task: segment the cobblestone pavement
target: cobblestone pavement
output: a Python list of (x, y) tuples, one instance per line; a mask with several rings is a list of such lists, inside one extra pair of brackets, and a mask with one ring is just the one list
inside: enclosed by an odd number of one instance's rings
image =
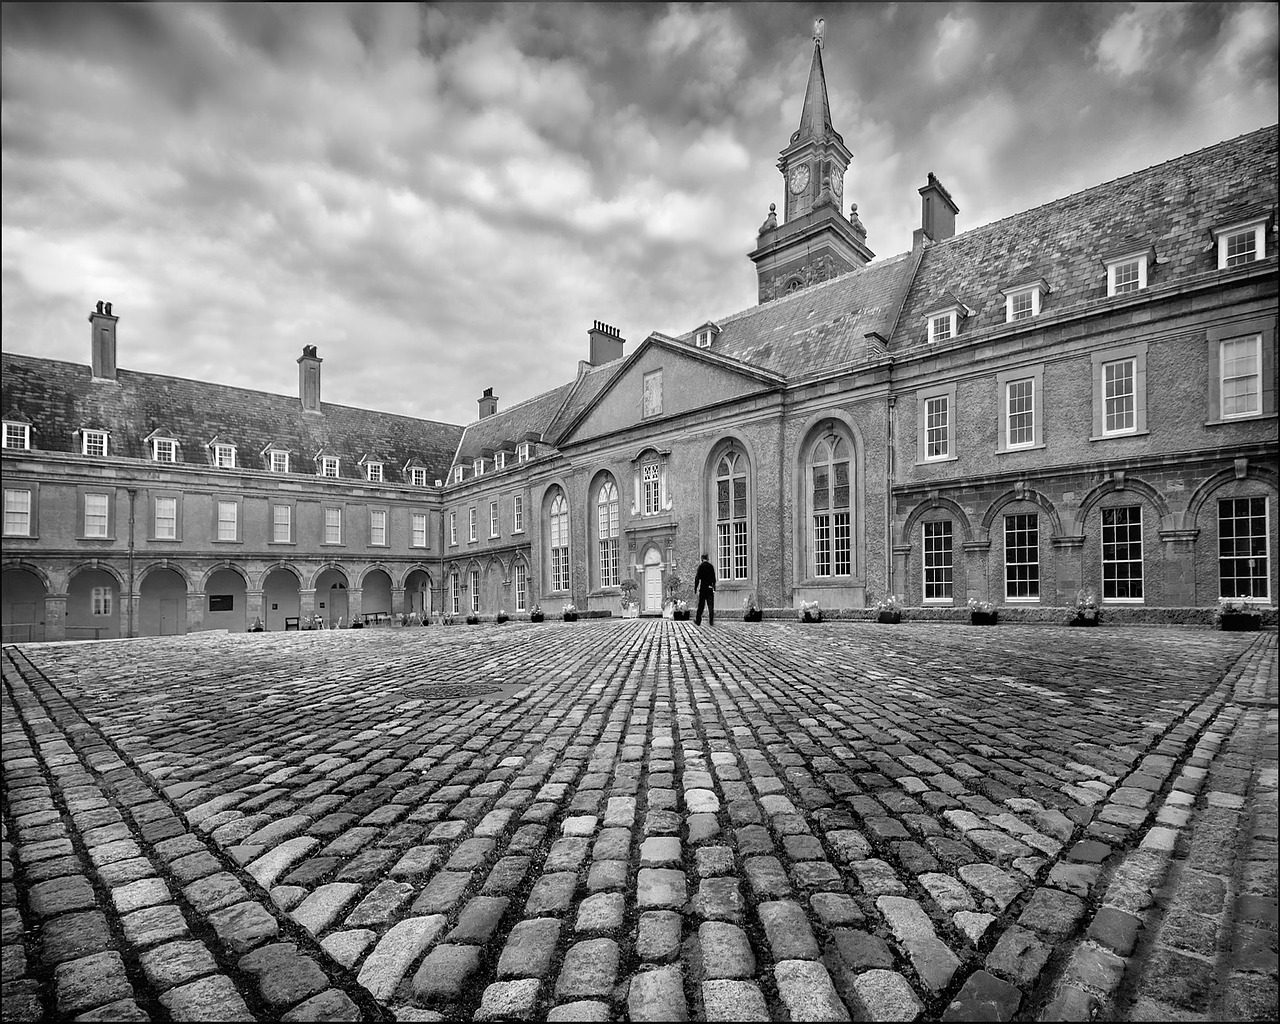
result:
[(1276, 637), (1202, 631), (770, 622), (700, 630), (687, 623), (600, 620), (580, 623), (193, 637), (5, 649), (3, 671), (3, 1019), (194, 1019), (901, 1020), (1273, 1019), (1276, 1008)]

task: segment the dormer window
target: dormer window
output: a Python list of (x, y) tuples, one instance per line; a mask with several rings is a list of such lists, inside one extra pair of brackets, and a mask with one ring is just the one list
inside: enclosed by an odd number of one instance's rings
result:
[(1266, 259), (1266, 230), (1268, 218), (1264, 217), (1251, 221), (1239, 223), (1212, 230), (1217, 248), (1219, 270)]
[(495, 469), (501, 470), (506, 468), (507, 452), (503, 451), (500, 451), (495, 454)]
[(108, 435), (106, 431), (98, 430), (83, 430), (82, 435), (82, 454), (88, 456), (105, 457), (108, 452)]
[(962, 320), (973, 312), (950, 292), (946, 292), (938, 298), (937, 304), (923, 314), (927, 327), (927, 339), (930, 344), (951, 340), (958, 335)]
[(219, 468), (235, 468), (236, 462), (236, 449), (234, 445), (215, 443), (213, 447), (214, 465)]
[(333, 456), (323, 456), (320, 461), (320, 476), (328, 478), (337, 478), (340, 474), (340, 462), (339, 457)]
[(1149, 249), (1123, 253), (1103, 259), (1107, 277), (1107, 297), (1119, 296), (1146, 289), (1148, 282), (1148, 269), (1154, 258), (1154, 249)]
[(7, 449), (30, 450), (30, 424), (16, 421), (3, 421), (3, 447)]
[(696, 329), (694, 336), (696, 346), (703, 349), (710, 348), (716, 337), (720, 333), (720, 329), (718, 325), (712, 322), (707, 322)]
[(272, 450), (268, 453), (269, 457), (269, 471), (276, 473), (289, 473), (289, 452), (280, 450)]
[(518, 445), (516, 450), (517, 458), (517, 463), (523, 463), (529, 461), (533, 456), (533, 447), (531, 443), (527, 442), (523, 442)]
[(473, 475), (478, 477), (484, 475), (486, 471), (486, 460), (483, 458), (478, 458), (473, 461)]
[(1036, 317), (1041, 311), (1043, 297), (1049, 290), (1046, 282), (1039, 280), (1031, 283), (1017, 285), (1003, 290), (1006, 303), (1006, 323), (1012, 323)]
[(152, 457), (155, 462), (176, 463), (177, 443), (174, 439), (157, 437), (152, 440)]
[(708, 329), (700, 331), (696, 333), (696, 343), (698, 348), (710, 348), (712, 340), (712, 332)]
[(425, 487), (427, 484), (427, 472), (425, 468), (421, 467), (412, 467), (409, 472), (410, 482), (413, 486)]
[(955, 333), (955, 312), (942, 313), (929, 318), (928, 334), (930, 344), (951, 339)]
[(458, 465), (453, 468), (453, 482), (458, 483), (462, 482), (464, 475), (464, 466)]
[(370, 462), (365, 465), (366, 479), (370, 482), (383, 482), (383, 464), (380, 462)]

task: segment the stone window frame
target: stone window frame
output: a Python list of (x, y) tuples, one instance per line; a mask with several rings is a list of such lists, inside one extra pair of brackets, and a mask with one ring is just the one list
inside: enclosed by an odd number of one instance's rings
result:
[[(79, 486), (77, 490), (77, 521), (78, 539), (82, 541), (99, 542), (110, 542), (115, 540), (117, 527), (114, 489), (107, 489), (91, 486)], [(88, 501), (90, 495), (106, 497), (106, 533), (91, 535), (87, 533)]]
[[(294, 499), (281, 500), (273, 497), (270, 501), (270, 545), (279, 545), (296, 546), (296, 508)], [(277, 510), (282, 508), (287, 510), (287, 538), (282, 540), (277, 535), (277, 529), (279, 522)]]
[[(957, 386), (955, 381), (917, 390), (917, 446), (916, 465), (934, 464), (957, 461), (959, 457), (956, 447), (955, 415)], [(928, 402), (939, 398), (946, 398), (948, 409), (948, 442), (947, 455), (929, 457), (928, 452)]]
[[(322, 504), (321, 535), (320, 547), (346, 547), (345, 528), (345, 506), (341, 504)], [(330, 519), (329, 512), (337, 512), (337, 540), (329, 540)]]
[[(213, 503), (213, 519), (211, 541), (216, 544), (237, 544), (243, 542), (243, 500), (240, 496), (215, 495)], [(223, 520), (222, 515), (223, 507), (228, 505), (235, 509), (234, 528), (235, 538), (225, 538), (221, 536)]]
[(489, 539), (496, 539), (500, 537), (499, 501), (496, 499), (490, 499), (490, 530)]
[(523, 495), (513, 495), (513, 534), (522, 534), (524, 531), (524, 508)]
[[(369, 530), (367, 542), (368, 547), (385, 548), (390, 546), (390, 510), (384, 506), (376, 506), (368, 508), (368, 518)], [(375, 541), (375, 516), (382, 516), (382, 541)]]
[(449, 513), (449, 534), (450, 538), (449, 542), (450, 546), (454, 547), (458, 546), (457, 522), (457, 511), (452, 509)]
[[(1206, 369), (1207, 417), (1204, 426), (1216, 426), (1277, 417), (1277, 409), (1275, 385), (1276, 375), (1276, 344), (1274, 319), (1258, 317), (1240, 321), (1231, 324), (1209, 328), (1206, 334)], [(1226, 417), (1222, 415), (1221, 353), (1223, 342), (1245, 338), (1253, 335), (1261, 338), (1260, 386), (1260, 404), (1258, 412)]]
[(477, 507), (473, 506), (468, 509), (468, 543), (473, 544), (478, 542), (478, 512)]
[[(410, 528), (409, 547), (416, 549), (425, 549), (429, 547), (430, 529), (430, 513), (426, 511), (410, 511)], [(421, 518), (422, 522), (422, 542), (418, 544), (416, 540), (417, 532), (417, 522)]]
[[(3, 537), (34, 539), (38, 538), (37, 514), (39, 505), (38, 500), (38, 484), (34, 483), (18, 487), (4, 487), (4, 506)], [(11, 532), (8, 525), (10, 494), (24, 493), (27, 497), (27, 506), (25, 514), (27, 518), (27, 528), (25, 532)]]
[[(163, 544), (171, 544), (180, 543), (183, 539), (184, 493), (179, 489), (166, 489), (150, 491), (151, 505), (150, 527), (148, 541)], [(172, 500), (174, 504), (174, 535), (170, 537), (161, 536), (158, 531), (159, 517), (159, 508), (158, 503), (163, 500)]]
[[(1044, 410), (1043, 393), (1043, 362), (1021, 367), (1007, 369), (997, 373), (996, 378), (999, 397), (1000, 420), (998, 426), (997, 455), (1037, 450), (1046, 448), (1043, 438)], [(1033, 423), (1033, 443), (1014, 446), (1008, 444), (1009, 411), (1008, 406), (1008, 384), (1028, 379), (1033, 379), (1032, 401)]]
[[(1147, 367), (1148, 343), (1144, 341), (1121, 346), (1109, 347), (1091, 353), (1092, 392), (1092, 431), (1089, 441), (1094, 442), (1149, 435), (1147, 420)], [(1134, 427), (1128, 430), (1107, 432), (1106, 427), (1105, 367), (1124, 361), (1134, 361)]]

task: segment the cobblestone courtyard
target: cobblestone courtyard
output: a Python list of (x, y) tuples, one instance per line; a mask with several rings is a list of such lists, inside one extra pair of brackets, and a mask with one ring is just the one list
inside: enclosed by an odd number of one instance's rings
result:
[(1276, 636), (1198, 630), (783, 623), (698, 629), (687, 622), (595, 620), (580, 623), (190, 637), (5, 649), (3, 676), (3, 952), (5, 1020), (285, 1019), (816, 1020), (869, 1019), (1265, 1019), (1276, 1012)]

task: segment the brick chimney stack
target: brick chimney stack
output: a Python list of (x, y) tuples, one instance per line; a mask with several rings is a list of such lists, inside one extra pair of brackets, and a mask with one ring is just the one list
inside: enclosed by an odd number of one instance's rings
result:
[(322, 360), (317, 354), (317, 348), (313, 345), (303, 346), (302, 356), (297, 359), (299, 370), (299, 394), (304, 412), (321, 413), (321, 366)]
[(959, 211), (950, 194), (931, 170), (928, 174), (927, 185), (918, 190), (922, 198), (922, 231), (932, 242), (939, 242), (954, 236), (955, 232), (955, 218)]
[(588, 332), (590, 344), (589, 364), (598, 367), (622, 357), (625, 341), (617, 328), (596, 320), (593, 324), (593, 328)]
[(96, 305), (96, 310), (89, 315), (91, 325), (91, 367), (93, 379), (115, 380), (117, 375), (117, 358), (116, 325), (119, 318), (112, 314), (112, 305), (99, 300)]
[(479, 408), (479, 418), (483, 419), (496, 413), (498, 409), (498, 397), (493, 394), (493, 389), (490, 387), (485, 389), (478, 402)]

